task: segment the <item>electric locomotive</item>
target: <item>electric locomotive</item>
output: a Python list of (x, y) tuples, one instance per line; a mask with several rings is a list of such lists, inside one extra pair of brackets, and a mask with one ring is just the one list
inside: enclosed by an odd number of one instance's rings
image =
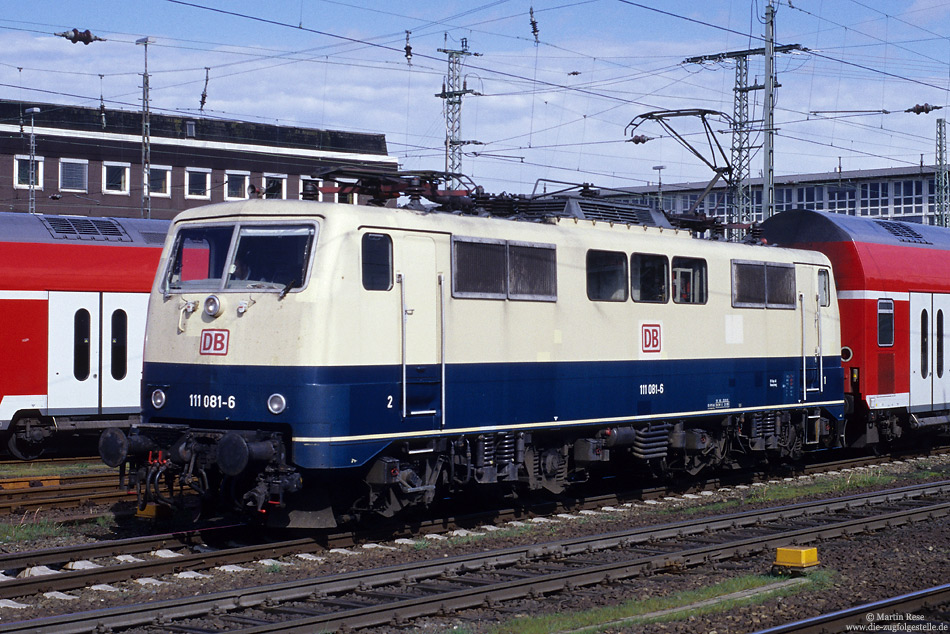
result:
[(143, 419), (128, 436), (116, 429), (104, 433), (99, 446), (106, 464), (129, 466), (142, 500), (172, 503), (182, 487), (263, 515), (275, 525), (332, 526), (340, 521), (425, 505), (450, 492), (476, 489), (559, 493), (575, 483), (614, 473), (698, 473), (702, 469), (799, 458), (804, 452), (841, 446), (845, 428), (839, 316), (830, 261), (818, 252), (697, 239), (656, 212), (589, 197), (544, 196), (505, 205), (507, 217), (473, 212), (493, 207), (475, 200), (469, 212), (258, 199), (186, 210), (173, 221), (149, 304), (142, 391)]
[(57, 433), (62, 441), (76, 434), (97, 434), (106, 427), (128, 427), (132, 418), (138, 416), (143, 342), (148, 295), (169, 224), (167, 221), (0, 213), (0, 346), (5, 361), (0, 368), (0, 438), (11, 455), (24, 460), (38, 457)]

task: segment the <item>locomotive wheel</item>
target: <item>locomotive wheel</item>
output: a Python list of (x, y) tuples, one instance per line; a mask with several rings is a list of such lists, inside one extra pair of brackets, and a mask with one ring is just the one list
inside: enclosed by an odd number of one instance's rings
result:
[(14, 457), (21, 460), (28, 461), (39, 458), (45, 452), (45, 447), (43, 442), (36, 443), (18, 435), (15, 430), (9, 436), (7, 442), (7, 448)]

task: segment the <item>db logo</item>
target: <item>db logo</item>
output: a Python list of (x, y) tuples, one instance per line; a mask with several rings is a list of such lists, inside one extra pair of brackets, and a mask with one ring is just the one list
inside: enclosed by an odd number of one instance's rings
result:
[(642, 333), (641, 337), (642, 343), (642, 351), (645, 353), (661, 352), (661, 326), (658, 324), (644, 324), (642, 327)]
[(229, 330), (214, 330), (206, 329), (201, 332), (199, 351), (201, 355), (227, 355), (229, 342)]

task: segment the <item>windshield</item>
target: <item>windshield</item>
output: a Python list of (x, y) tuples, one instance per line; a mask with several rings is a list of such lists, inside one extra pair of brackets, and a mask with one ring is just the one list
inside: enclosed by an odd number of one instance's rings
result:
[(315, 225), (217, 225), (213, 227), (187, 227), (179, 230), (165, 280), (164, 291), (215, 291), (224, 289), (239, 290), (246, 289), (288, 291), (303, 286), (307, 278), (308, 267), (316, 230)]

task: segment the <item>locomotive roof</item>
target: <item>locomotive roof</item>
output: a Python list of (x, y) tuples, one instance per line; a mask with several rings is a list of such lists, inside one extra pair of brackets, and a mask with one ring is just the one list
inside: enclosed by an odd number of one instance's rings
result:
[(162, 246), (170, 223), (164, 220), (156, 220), (32, 214), (7, 212), (0, 212), (0, 242), (35, 243), (93, 243), (123, 246)]
[(763, 235), (769, 243), (786, 246), (834, 242), (848, 242), (903, 246), (914, 246), (942, 250), (950, 250), (950, 231), (946, 228), (894, 220), (853, 216), (805, 209), (780, 212), (762, 224)]

